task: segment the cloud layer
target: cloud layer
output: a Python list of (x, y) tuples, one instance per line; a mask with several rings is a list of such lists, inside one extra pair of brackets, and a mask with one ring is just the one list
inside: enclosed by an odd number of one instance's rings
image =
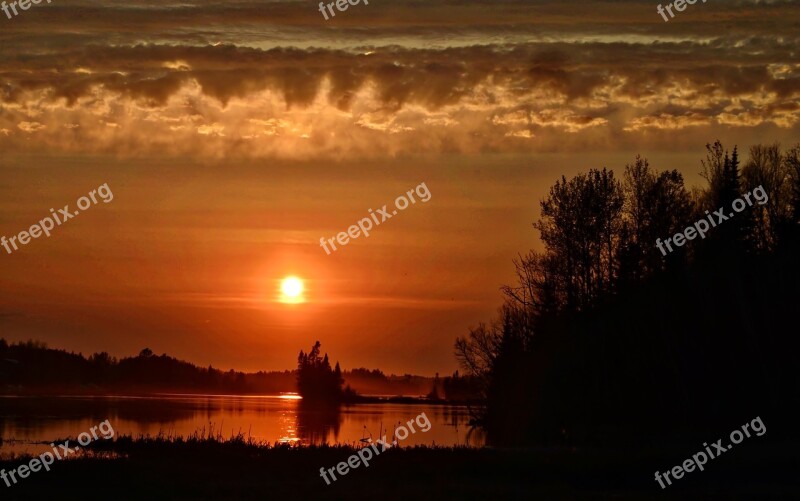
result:
[(800, 62), (796, 24), (800, 6), (791, 2), (732, 2), (695, 5), (667, 24), (655, 12), (651, 1), (612, 2), (467, 2), (451, 1), (356, 5), (327, 23), (309, 2), (194, 2), (175, 4), (132, 2), (110, 6), (95, 2), (42, 4), (5, 23), (0, 62), (0, 145), (5, 151), (47, 149), (70, 152), (265, 157), (300, 159), (323, 157), (371, 157), (411, 150), (420, 152), (555, 151), (577, 148), (610, 150), (644, 142), (653, 147), (672, 147), (731, 130), (758, 136), (796, 137), (800, 112)]

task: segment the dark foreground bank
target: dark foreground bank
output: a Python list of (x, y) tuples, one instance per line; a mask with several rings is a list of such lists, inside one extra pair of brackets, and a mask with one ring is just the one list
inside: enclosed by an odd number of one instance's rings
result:
[[(124, 437), (111, 441), (98, 441), (88, 457), (55, 462), (49, 472), (38, 471), (9, 488), (0, 481), (0, 500), (11, 499), (233, 499), (365, 499), (373, 496), (385, 499), (594, 499), (798, 499), (800, 492), (797, 471), (797, 448), (767, 441), (750, 443), (711, 462), (702, 472), (694, 471), (663, 491), (654, 480), (654, 471), (672, 466), (694, 451), (686, 445), (646, 452), (524, 449), (516, 450), (418, 447), (388, 450), (373, 458), (368, 467), (358, 466), (328, 486), (320, 476), (320, 468), (334, 468), (357, 451), (348, 446), (298, 447), (257, 445), (244, 440), (134, 440)], [(0, 461), (0, 468), (11, 470), (28, 461), (20, 458)]]

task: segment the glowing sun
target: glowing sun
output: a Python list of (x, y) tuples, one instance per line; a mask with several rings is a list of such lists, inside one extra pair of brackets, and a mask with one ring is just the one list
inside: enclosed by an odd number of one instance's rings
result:
[(300, 303), (304, 302), (303, 291), (304, 293), (304, 286), (302, 280), (293, 276), (285, 277), (281, 282), (281, 296), (280, 301), (284, 303)]

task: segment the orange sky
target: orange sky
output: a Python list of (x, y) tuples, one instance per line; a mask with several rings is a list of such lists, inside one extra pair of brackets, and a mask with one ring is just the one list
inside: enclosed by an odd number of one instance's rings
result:
[[(540, 244), (531, 226), (547, 188), (560, 176), (605, 166), (620, 170), (640, 152), (658, 169), (677, 168), (695, 185), (704, 144), (719, 137), (728, 145), (778, 140), (787, 145), (798, 139), (800, 73), (795, 26), (799, 7), (788, 2), (707, 4), (664, 24), (650, 1), (554, 2), (479, 1), (471, 5), (438, 2), (359, 5), (327, 22), (309, 2), (64, 2), (35, 7), (4, 24), (0, 44), (0, 235), (11, 236), (102, 184), (108, 182), (115, 200), (96, 206), (10, 255), (0, 251), (0, 336), (13, 340), (40, 338), (51, 345), (88, 353), (105, 350), (122, 357), (146, 347), (203, 365), (249, 370), (293, 368), (297, 353), (316, 341), (345, 367), (378, 367), (388, 372), (429, 374), (455, 370), (452, 340), (491, 315), (502, 300), (497, 288), (513, 279), (512, 258)], [(431, 190), (431, 201), (416, 204), (329, 256), (319, 247), (319, 238), (333, 236), (422, 182)], [(279, 279), (292, 274), (305, 279), (307, 303), (289, 306), (275, 301)]]

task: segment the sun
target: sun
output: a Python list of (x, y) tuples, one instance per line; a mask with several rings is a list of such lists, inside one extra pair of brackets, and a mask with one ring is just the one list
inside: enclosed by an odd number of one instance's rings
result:
[(291, 276), (286, 278), (282, 281), (281, 288), (283, 294), (289, 297), (297, 297), (301, 295), (303, 291), (303, 283), (299, 278)]
[(281, 282), (281, 296), (280, 301), (284, 303), (300, 303), (304, 302), (303, 291), (304, 293), (304, 287), (303, 282), (300, 278), (293, 276), (285, 277)]

